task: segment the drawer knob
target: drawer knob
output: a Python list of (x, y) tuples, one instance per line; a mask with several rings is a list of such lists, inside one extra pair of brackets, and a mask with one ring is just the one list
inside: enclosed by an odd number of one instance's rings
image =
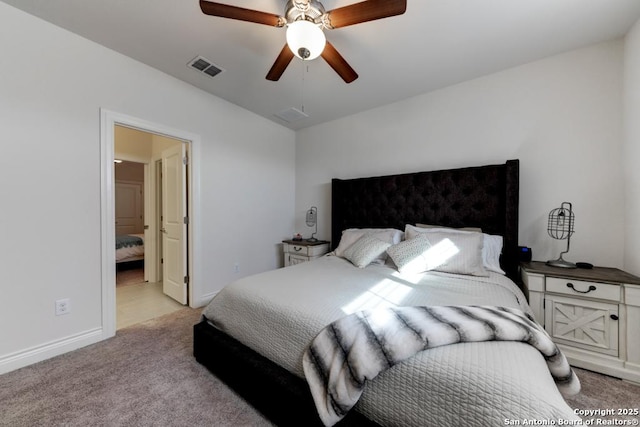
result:
[(302, 247), (294, 247), (294, 250), (297, 251), (301, 251), (302, 249)]
[(576, 292), (585, 294), (596, 290), (596, 286), (592, 285), (589, 286), (588, 290), (584, 291), (579, 290), (574, 287), (573, 283), (569, 282), (568, 284), (567, 282), (567, 286)]
[(613, 321), (614, 319), (614, 321), (619, 319), (619, 317), (617, 315), (613, 314), (611, 314), (610, 317)]

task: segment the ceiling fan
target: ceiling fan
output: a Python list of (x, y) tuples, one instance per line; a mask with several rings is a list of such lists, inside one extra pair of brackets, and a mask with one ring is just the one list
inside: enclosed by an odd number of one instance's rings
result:
[(358, 78), (357, 74), (330, 42), (326, 41), (323, 29), (334, 29), (402, 14), (406, 11), (406, 0), (368, 0), (327, 11), (318, 0), (287, 0), (283, 16), (204, 0), (200, 0), (200, 7), (204, 14), (278, 27), (287, 27), (286, 43), (266, 77), (270, 81), (278, 81), (294, 56), (304, 60), (311, 60), (321, 56), (347, 84)]

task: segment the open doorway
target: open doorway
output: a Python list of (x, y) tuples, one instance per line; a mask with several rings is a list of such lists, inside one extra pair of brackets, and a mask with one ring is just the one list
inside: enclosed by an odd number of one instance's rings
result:
[[(184, 194), (188, 208), (189, 217), (184, 219), (188, 224), (185, 257), (183, 268), (185, 272), (184, 281), (188, 283), (187, 294), (189, 307), (200, 307), (210, 300), (211, 295), (203, 293), (201, 280), (202, 274), (202, 252), (201, 241), (199, 237), (201, 228), (200, 173), (201, 138), (198, 134), (104, 109), (100, 109), (101, 192), (100, 196), (101, 210), (101, 258), (102, 320), (101, 335), (102, 339), (114, 336), (116, 329), (115, 243), (114, 169), (115, 151), (115, 139), (116, 126), (146, 132), (156, 136), (166, 136), (182, 142), (189, 157), (188, 166), (184, 165), (187, 177), (188, 187)], [(145, 206), (149, 206), (147, 200), (153, 193), (145, 184)], [(145, 273), (159, 269), (150, 267), (145, 259)], [(151, 177), (151, 167), (145, 169), (145, 177)], [(146, 236), (149, 246), (155, 243)], [(126, 158), (122, 160), (139, 161), (134, 158)], [(150, 229), (157, 226), (149, 223)], [(148, 162), (146, 156), (141, 162)], [(145, 209), (145, 216), (151, 210)], [(149, 276), (148, 281), (156, 280)]]
[(115, 276), (116, 296), (116, 330), (175, 311), (188, 303), (188, 276), (185, 272), (188, 264), (188, 209), (186, 201), (188, 196), (187, 161), (188, 143), (174, 138), (120, 125), (114, 125), (114, 187), (116, 270)]

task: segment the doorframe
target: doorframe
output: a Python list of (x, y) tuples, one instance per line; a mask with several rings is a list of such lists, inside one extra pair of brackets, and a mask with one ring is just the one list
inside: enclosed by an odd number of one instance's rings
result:
[(163, 253), (162, 236), (160, 230), (162, 222), (162, 158), (158, 159), (152, 159), (153, 165), (152, 172), (154, 180), (153, 197), (153, 201), (149, 204), (153, 203), (153, 218), (150, 222), (155, 225), (154, 241), (155, 243), (152, 249), (154, 261), (152, 268), (154, 269), (153, 274), (157, 281), (163, 280), (163, 266), (161, 261)]
[(104, 338), (114, 336), (116, 331), (115, 265), (115, 225), (114, 176), (115, 126), (118, 125), (179, 140), (188, 144), (189, 164), (187, 171), (188, 186), (187, 191), (189, 223), (188, 232), (188, 269), (189, 279), (188, 298), (191, 308), (200, 307), (202, 298), (201, 269), (201, 241), (197, 237), (201, 228), (200, 165), (201, 138), (196, 134), (101, 108), (100, 113), (100, 150), (101, 174), (101, 271), (102, 309), (102, 325)]

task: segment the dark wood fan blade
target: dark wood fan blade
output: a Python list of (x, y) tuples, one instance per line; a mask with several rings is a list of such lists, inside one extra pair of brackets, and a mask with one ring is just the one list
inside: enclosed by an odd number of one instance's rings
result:
[(335, 9), (328, 12), (328, 19), (332, 28), (338, 28), (384, 18), (403, 14), (406, 10), (406, 0), (367, 0), (347, 6)]
[(321, 55), (324, 60), (335, 70), (346, 83), (350, 83), (358, 78), (358, 75), (355, 71), (346, 61), (335, 48), (332, 44), (327, 41), (324, 49)]
[(201, 0), (200, 1), (200, 6), (203, 13), (209, 15), (232, 19), (279, 27), (283, 26), (284, 23), (278, 15), (244, 8)]
[(287, 44), (285, 44), (282, 50), (277, 58), (275, 62), (267, 74), (266, 79), (273, 81), (278, 81), (295, 55), (292, 52), (289, 48)]

